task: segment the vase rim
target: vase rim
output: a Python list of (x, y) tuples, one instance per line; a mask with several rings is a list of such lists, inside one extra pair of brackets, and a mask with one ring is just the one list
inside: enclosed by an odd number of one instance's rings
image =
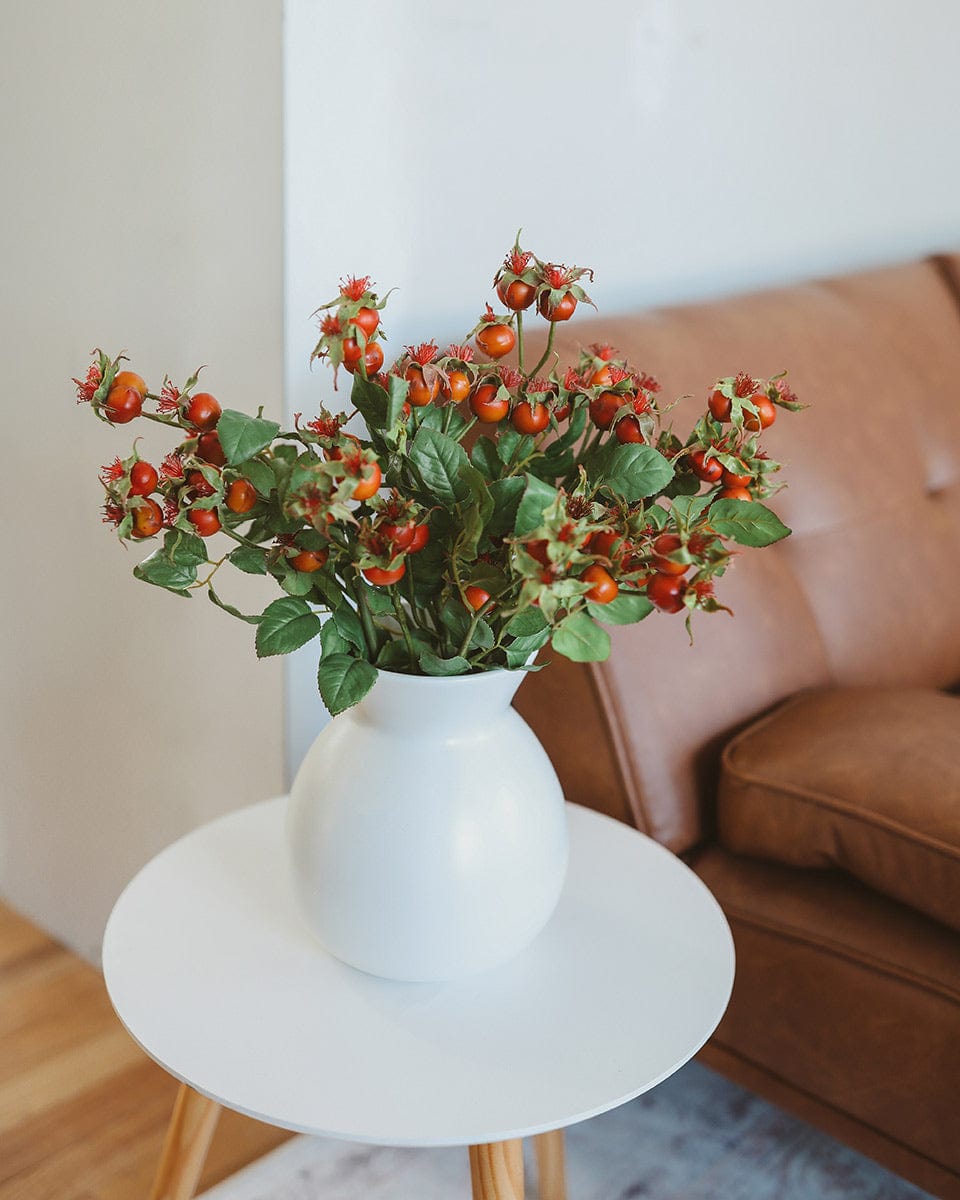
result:
[(453, 684), (468, 681), (473, 681), (492, 676), (517, 676), (526, 674), (522, 668), (495, 667), (489, 670), (468, 673), (452, 676), (436, 676), (425, 674), (412, 674), (381, 667), (376, 667), (378, 674), (390, 676), (397, 679), (435, 683)]

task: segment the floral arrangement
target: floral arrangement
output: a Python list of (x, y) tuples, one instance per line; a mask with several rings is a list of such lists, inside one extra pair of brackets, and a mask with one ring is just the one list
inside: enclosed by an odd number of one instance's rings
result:
[[(255, 627), (258, 656), (285, 654), (319, 638), (319, 690), (331, 714), (357, 703), (376, 681), (377, 669), (445, 677), (496, 669), (534, 669), (532, 659), (543, 646), (576, 661), (603, 660), (611, 648), (605, 625), (638, 622), (650, 614), (723, 610), (714, 588), (732, 559), (729, 544), (767, 546), (790, 532), (762, 501), (774, 493), (777, 465), (759, 447), (779, 408), (800, 408), (783, 377), (760, 381), (744, 373), (715, 382), (703, 415), (685, 438), (665, 423), (658, 381), (600, 343), (581, 350), (577, 363), (561, 367), (553, 350), (555, 328), (590, 301), (582, 284), (593, 272), (545, 262), (520, 247), (519, 238), (493, 279), (499, 312), (490, 305), (461, 345), (412, 344), (384, 371), (383, 308), (368, 276), (343, 280), (337, 296), (318, 310), (320, 339), (312, 356), (352, 375), (351, 412), (297, 414), (292, 427), (222, 406), (191, 377), (179, 387), (167, 377), (156, 394), (118, 358), (97, 350), (77, 395), (111, 426), (147, 419), (174, 430), (177, 442), (156, 466), (133, 451), (102, 468), (104, 518), (124, 541), (163, 540), (133, 571), (138, 578), (187, 598), (204, 589), (212, 603)], [(244, 573), (272, 576), (282, 594), (258, 614), (245, 614), (222, 599), (213, 581), (226, 564)], [(531, 312), (548, 325), (544, 353), (530, 366), (522, 324)], [(218, 555), (207, 549), (218, 534)]]

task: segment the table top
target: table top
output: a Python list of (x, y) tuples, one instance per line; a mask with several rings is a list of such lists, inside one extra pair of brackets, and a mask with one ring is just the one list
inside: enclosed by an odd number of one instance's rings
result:
[(114, 908), (104, 937), (103, 964), (110, 1000), (133, 1038), (171, 1074), (224, 1105), (278, 1126), (360, 1142), (408, 1146), (464, 1145), (504, 1140), (559, 1128), (618, 1106), (663, 1081), (698, 1051), (724, 1013), (733, 982), (734, 954), (729, 928), (715, 900), (695, 874), (663, 847), (618, 821), (569, 804), (571, 851), (567, 883), (554, 916), (528, 950), (501, 967), (456, 983), (399, 983), (367, 975), (332, 958), (313, 940), (295, 905), (283, 841), (284, 798), (266, 801), (213, 821), (164, 850), (131, 881)]

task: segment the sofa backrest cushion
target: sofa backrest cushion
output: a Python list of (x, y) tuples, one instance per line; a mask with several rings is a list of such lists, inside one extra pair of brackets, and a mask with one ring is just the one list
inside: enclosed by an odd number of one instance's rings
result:
[[(688, 645), (682, 618), (655, 613), (638, 626), (611, 629), (614, 650), (608, 663), (580, 668), (556, 659), (549, 670), (558, 673), (541, 705), (536, 674), (521, 689), (517, 705), (540, 735), (564, 779), (570, 775), (571, 745), (553, 733), (551, 716), (565, 680), (586, 672), (603, 714), (606, 744), (595, 749), (616, 766), (617, 803), (630, 809), (638, 826), (680, 852), (709, 833), (709, 802), (714, 790), (719, 749), (735, 729), (789, 694), (808, 687), (833, 684), (953, 685), (960, 679), (960, 322), (956, 297), (937, 263), (924, 262), (705, 304), (692, 305), (621, 318), (575, 322), (556, 339), (562, 362), (574, 361), (579, 346), (601, 339), (614, 344), (634, 365), (659, 376), (664, 399), (685, 395), (671, 419), (684, 437), (701, 411), (711, 382), (742, 369), (764, 377), (789, 368), (788, 380), (809, 409), (799, 415), (782, 412), (763, 440), (789, 486), (770, 503), (794, 532), (784, 543), (759, 551), (746, 551), (718, 586), (718, 595), (736, 614), (697, 615), (694, 647)], [(582, 794), (582, 778), (572, 799), (606, 805)]]

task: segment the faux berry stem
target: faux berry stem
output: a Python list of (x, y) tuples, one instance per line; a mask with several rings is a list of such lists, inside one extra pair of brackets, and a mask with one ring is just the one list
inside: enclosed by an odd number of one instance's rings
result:
[(546, 362), (551, 354), (556, 330), (556, 322), (550, 322), (550, 329), (547, 344), (543, 354), (541, 358), (536, 365), (530, 372), (525, 375), (527, 379), (535, 377)]
[(409, 656), (412, 664), (417, 663), (417, 656), (398, 586), (394, 584), (388, 588)]
[(229, 537), (241, 544), (248, 547), (260, 550), (264, 550), (264, 547), (244, 537), (225, 525), (223, 525), (220, 530)]
[(463, 439), (470, 430), (477, 424), (478, 418), (473, 415), (467, 422), (458, 435), (457, 440), (462, 442)]
[(189, 585), (187, 590), (200, 589), (209, 585), (213, 577), (222, 564), (226, 561), (228, 556), (224, 555), (221, 559), (217, 560), (211, 564), (212, 568), (205, 579)]
[(466, 657), (469, 646), (481, 616), (482, 609), (474, 612), (458, 653), (460, 657)]
[(523, 318), (522, 311), (518, 310), (516, 314), (517, 322), (518, 367), (522, 375), (524, 372), (524, 349), (523, 326)]
[[(354, 578), (355, 586), (349, 589), (356, 603), (368, 649), (369, 661), (374, 662), (379, 650), (379, 639), (376, 627), (369, 609), (364, 592), (365, 585), (360, 577), (359, 570), (354, 568)], [(343, 581), (347, 582), (347, 573), (345, 572)]]
[(141, 410), (140, 417), (159, 423), (169, 428), (179, 428), (194, 433), (195, 431), (181, 421), (169, 419), (160, 414), (156, 414)]

